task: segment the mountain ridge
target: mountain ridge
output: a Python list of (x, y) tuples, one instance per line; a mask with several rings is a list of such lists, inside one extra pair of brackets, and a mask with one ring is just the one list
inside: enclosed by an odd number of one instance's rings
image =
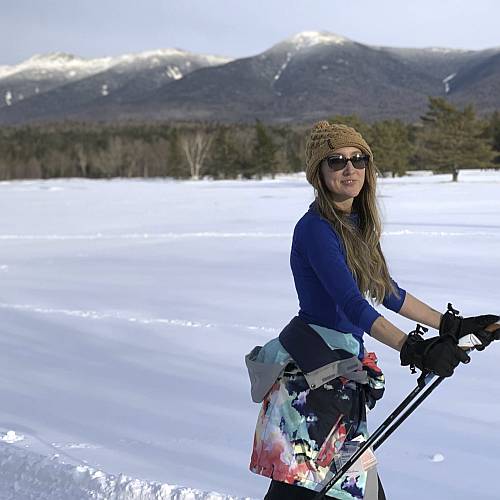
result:
[[(0, 124), (8, 124), (66, 120), (110, 121), (127, 119), (152, 120), (216, 120), (232, 122), (260, 119), (271, 122), (306, 121), (327, 115), (356, 113), (368, 121), (396, 117), (405, 120), (415, 120), (424, 112), (428, 96), (443, 96), (453, 102), (476, 104), (481, 113), (500, 107), (500, 47), (480, 51), (431, 47), (422, 49), (373, 46), (360, 43), (337, 34), (324, 31), (305, 31), (284, 39), (257, 55), (234, 59), (194, 54), (180, 49), (161, 49), (136, 54), (91, 60), (103, 70), (64, 78), (59, 73), (43, 88), (33, 89), (33, 78), (21, 73), (22, 78), (4, 77), (0, 67), (0, 94), (6, 97), (0, 104)], [(52, 55), (34, 56), (28, 60), (54, 66), (69, 65), (84, 67), (84, 59), (70, 54), (56, 53)], [(15, 99), (16, 94), (8, 89), (15, 84), (25, 89), (22, 98)]]

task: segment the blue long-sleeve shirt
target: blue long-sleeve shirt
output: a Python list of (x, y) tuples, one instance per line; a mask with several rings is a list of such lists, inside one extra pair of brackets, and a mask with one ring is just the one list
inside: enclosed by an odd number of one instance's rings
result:
[[(361, 293), (346, 262), (344, 247), (337, 233), (327, 221), (321, 217), (313, 202), (308, 211), (295, 225), (291, 249), (290, 262), (300, 306), (299, 317), (308, 323), (352, 334), (363, 345), (363, 332), (369, 333), (374, 322), (381, 314), (373, 308)], [(382, 303), (388, 309), (399, 312), (407, 292), (398, 286), (396, 282), (392, 280), (399, 293), (399, 298), (393, 294), (387, 294)], [(357, 214), (352, 215), (357, 221)]]

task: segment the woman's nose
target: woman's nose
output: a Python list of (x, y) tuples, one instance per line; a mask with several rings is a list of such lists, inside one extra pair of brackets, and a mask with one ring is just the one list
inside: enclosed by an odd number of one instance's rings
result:
[(355, 170), (353, 165), (351, 161), (349, 160), (345, 166), (343, 170), (344, 175), (345, 174), (349, 174), (354, 170)]

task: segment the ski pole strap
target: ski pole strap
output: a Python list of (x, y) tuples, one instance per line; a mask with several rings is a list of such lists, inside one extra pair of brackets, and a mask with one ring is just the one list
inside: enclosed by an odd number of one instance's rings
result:
[[(418, 323), (417, 322), (416, 329), (410, 332), (409, 334), (410, 340), (415, 340), (410, 337), (415, 337), (422, 338), (424, 334), (429, 330)], [(418, 372), (414, 363), (410, 363), (409, 367), (412, 374), (416, 374)]]
[(434, 378), (434, 374), (432, 372), (426, 371), (422, 371), (421, 375), (418, 377), (417, 382), (418, 387), (422, 388), (422, 389)]

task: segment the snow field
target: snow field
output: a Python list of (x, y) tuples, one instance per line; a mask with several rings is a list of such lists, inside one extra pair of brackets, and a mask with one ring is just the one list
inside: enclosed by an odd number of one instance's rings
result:
[[(1, 311), (3, 324), (0, 335), (0, 498), (50, 499), (196, 499), (263, 498), (269, 481), (247, 471), (258, 406), (251, 403), (243, 357), (252, 347), (273, 337), (298, 309), (288, 258), (293, 226), (312, 200), (312, 191), (301, 175), (261, 181), (180, 182), (156, 180), (61, 180), (0, 183), (0, 242)], [(457, 185), (444, 176), (380, 179), (380, 197), (384, 218), (383, 246), (392, 275), (406, 290), (442, 311), (450, 300), (464, 315), (499, 312), (500, 224), (499, 172), (461, 172)], [(500, 445), (500, 391), (494, 382), (500, 351), (498, 347), (474, 355), (470, 365), (462, 366), (451, 380), (445, 382), (378, 452), (382, 481), (391, 498), (495, 499), (494, 478)], [(388, 381), (386, 395), (369, 416), (372, 429), (411, 391), (416, 379), (398, 364), (397, 354), (367, 338), (367, 344), (377, 352)], [(380, 311), (407, 332), (415, 326), (411, 322), (380, 307)]]

